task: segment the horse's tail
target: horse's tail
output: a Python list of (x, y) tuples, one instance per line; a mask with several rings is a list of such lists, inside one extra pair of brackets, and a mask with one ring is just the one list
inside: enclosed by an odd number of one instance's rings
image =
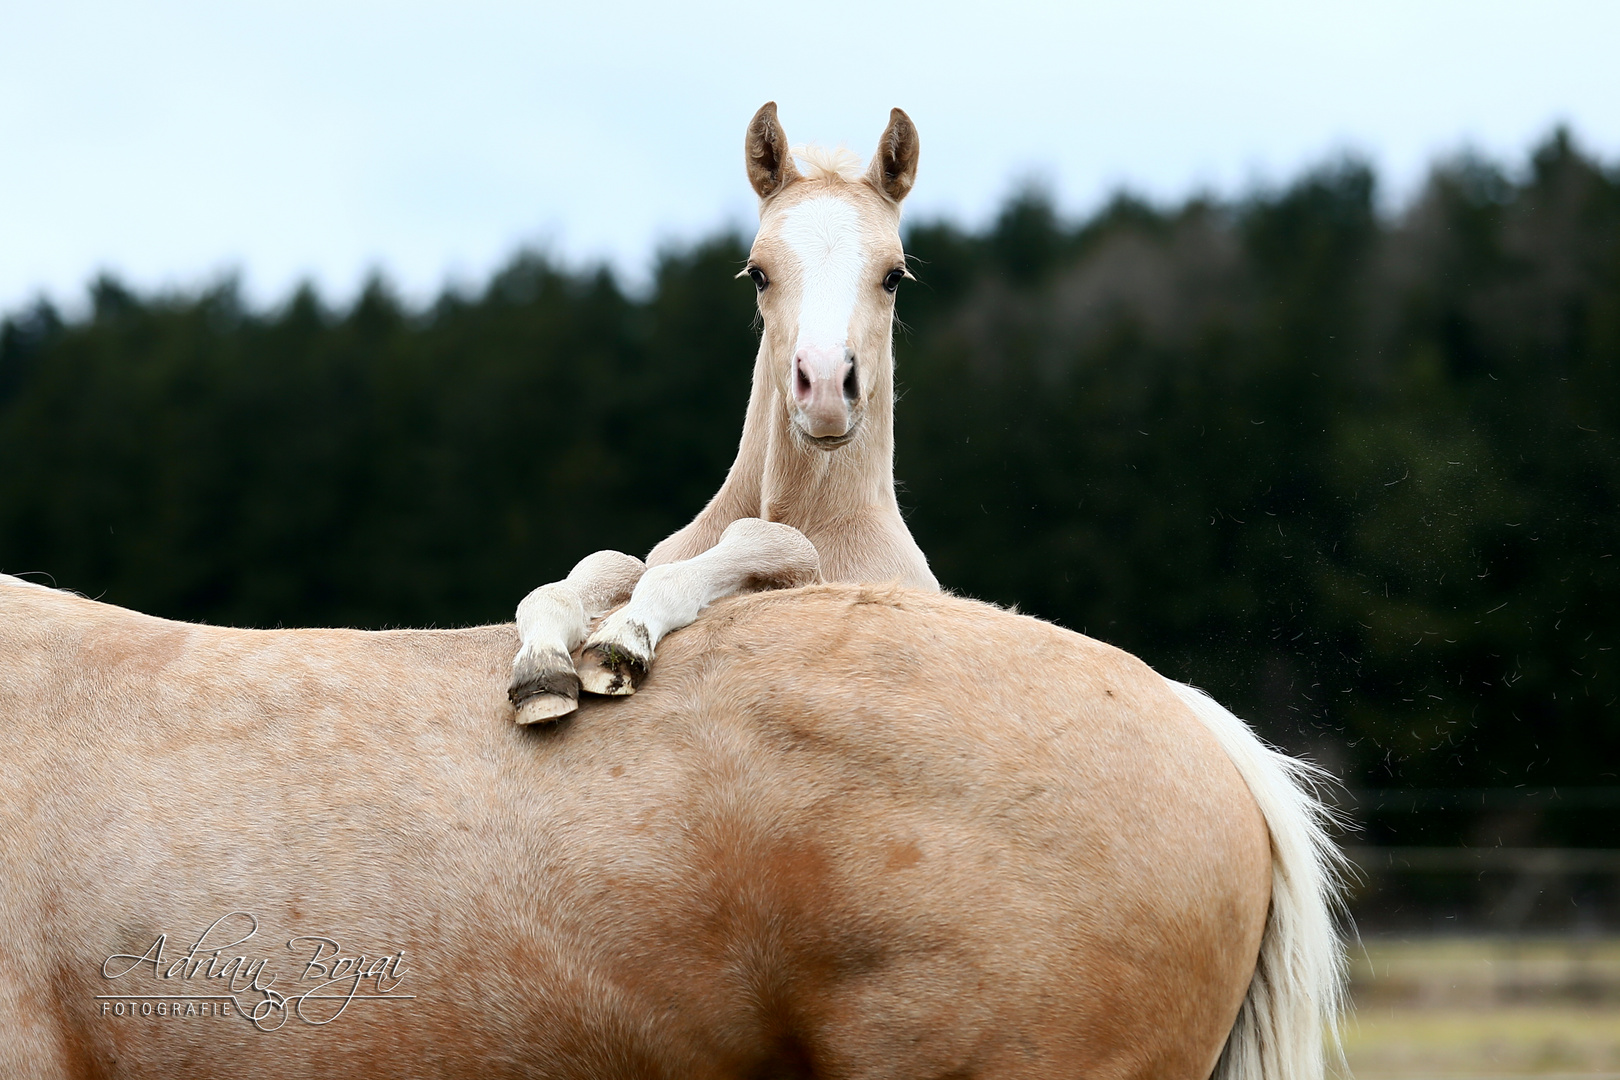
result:
[(1238, 718), (1201, 690), (1166, 680), (1216, 738), (1248, 786), (1268, 826), (1272, 856), (1271, 900), (1254, 975), (1211, 1080), (1321, 1080), (1330, 1039), (1338, 1055), (1338, 1020), (1344, 1001), (1344, 958), (1337, 923), (1348, 864), (1325, 830), (1333, 814), (1315, 795), (1316, 787), (1332, 778), (1320, 768), (1269, 748)]

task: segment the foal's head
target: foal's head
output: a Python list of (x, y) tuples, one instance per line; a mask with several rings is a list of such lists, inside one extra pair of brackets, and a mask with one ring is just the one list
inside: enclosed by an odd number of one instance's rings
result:
[(909, 117), (896, 107), (869, 167), (863, 172), (848, 153), (807, 153), (804, 174), (796, 166), (773, 102), (767, 104), (753, 117), (746, 136), (746, 162), (750, 180), (761, 201), (761, 222), (746, 271), (756, 286), (764, 329), (763, 357), (800, 443), (832, 451), (856, 437), (869, 408), (892, 409), (892, 325), (896, 288), (908, 276), (899, 234), (900, 204), (915, 182), (919, 140)]

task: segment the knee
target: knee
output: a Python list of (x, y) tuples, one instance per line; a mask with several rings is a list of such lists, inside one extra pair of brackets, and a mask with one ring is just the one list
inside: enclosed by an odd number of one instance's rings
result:
[(804, 534), (792, 526), (755, 517), (735, 519), (722, 533), (721, 542), (726, 543), (771, 546), (780, 545), (811, 544)]
[(748, 562), (760, 573), (778, 582), (778, 588), (812, 583), (820, 578), (819, 554), (813, 543), (799, 530), (786, 524), (754, 518), (736, 520), (727, 529), (721, 540), (740, 553), (746, 552)]
[(553, 582), (535, 589), (519, 604), (516, 617), (520, 634), (526, 637), (529, 630), (544, 625), (568, 626), (576, 623), (583, 624), (585, 618), (583, 604), (576, 589), (565, 582)]
[(616, 588), (628, 593), (645, 571), (646, 566), (639, 558), (614, 550), (601, 550), (585, 557), (574, 567), (569, 576), (569, 582), (585, 582), (597, 587)]

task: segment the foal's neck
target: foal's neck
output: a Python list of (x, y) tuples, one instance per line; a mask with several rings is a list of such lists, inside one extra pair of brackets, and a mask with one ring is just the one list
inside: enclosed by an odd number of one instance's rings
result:
[(826, 580), (858, 582), (896, 581), (909, 586), (937, 591), (939, 586), (900, 515), (893, 480), (893, 360), (873, 367), (882, 373), (871, 388), (859, 427), (849, 444), (830, 452), (806, 444), (792, 428), (787, 405), (772, 380), (772, 361), (763, 346), (756, 362), (750, 401), (737, 456), (722, 487), (693, 522), (656, 546), (646, 559), (649, 567), (692, 558), (717, 544), (726, 526), (742, 517), (760, 517), (796, 527), (816, 546)]

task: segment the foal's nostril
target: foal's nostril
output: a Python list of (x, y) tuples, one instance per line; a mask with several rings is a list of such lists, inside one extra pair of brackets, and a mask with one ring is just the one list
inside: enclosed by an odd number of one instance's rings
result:
[(843, 384), (843, 392), (846, 400), (853, 401), (857, 399), (859, 394), (859, 383), (857, 367), (855, 358), (850, 356), (850, 365)]
[(795, 392), (801, 402), (809, 399), (811, 392), (811, 384), (802, 360), (796, 360), (795, 367)]

